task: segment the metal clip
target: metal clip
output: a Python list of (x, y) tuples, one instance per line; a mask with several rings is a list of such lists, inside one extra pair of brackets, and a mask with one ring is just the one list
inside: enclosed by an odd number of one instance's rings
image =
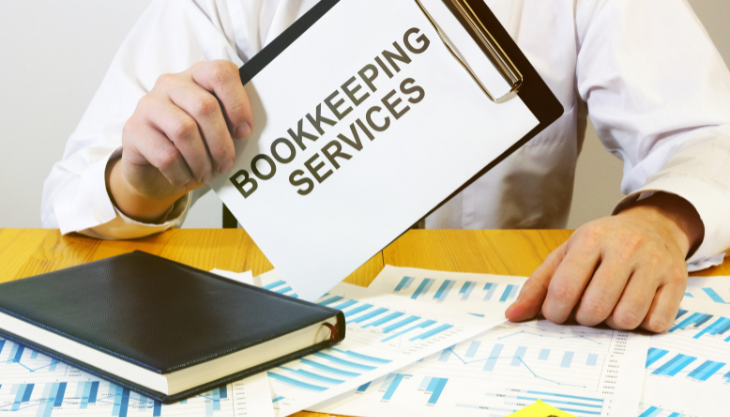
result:
[(508, 93), (496, 99), (482, 83), (471, 69), (457, 54), (441, 28), (435, 20), (422, 4), (420, 0), (414, 0), (433, 26), (441, 39), (449, 51), (454, 57), (466, 70), (487, 96), (493, 101), (497, 103), (503, 102), (514, 93), (518, 91), (523, 82), (523, 76), (511, 60), (502, 49), (473, 10), (465, 0), (442, 0), (444, 3), (449, 2), (457, 9), (463, 18), (469, 25), (478, 38), (485, 47), (488, 53), (486, 54), (488, 58), (512, 88)]

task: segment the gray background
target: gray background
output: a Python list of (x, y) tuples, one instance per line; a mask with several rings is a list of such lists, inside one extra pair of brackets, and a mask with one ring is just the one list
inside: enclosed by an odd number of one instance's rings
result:
[[(54, 162), (61, 158), (66, 141), (75, 128), (103, 77), (118, 47), (150, 0), (22, 0), (0, 0), (0, 228), (40, 228), (40, 207), (42, 186)], [(623, 164), (603, 149), (590, 125), (579, 161), (569, 228), (575, 228), (586, 222), (609, 214), (622, 195), (619, 190)], [(726, 61), (730, 63), (730, 32), (727, 25), (730, 20), (730, 2), (726, 0), (689, 0)], [(221, 225), (221, 207), (218, 199), (210, 193), (193, 208), (185, 226), (191, 228), (215, 228)]]

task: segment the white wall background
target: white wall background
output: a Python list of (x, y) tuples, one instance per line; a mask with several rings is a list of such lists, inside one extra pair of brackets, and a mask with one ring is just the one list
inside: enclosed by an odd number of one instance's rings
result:
[[(0, 228), (40, 228), (40, 206), (42, 186), (54, 162), (61, 158), (66, 140), (70, 136), (101, 81), (118, 47), (150, 0), (21, 0), (0, 0)], [(579, 161), (573, 206), (569, 226), (573, 228), (593, 219), (609, 214), (615, 204), (622, 196), (619, 190), (622, 163), (603, 149), (594, 132), (590, 129)], [(726, 60), (730, 63), (730, 2), (726, 0), (689, 0)], [(210, 194), (196, 205), (189, 217), (185, 227), (221, 227), (221, 203)]]

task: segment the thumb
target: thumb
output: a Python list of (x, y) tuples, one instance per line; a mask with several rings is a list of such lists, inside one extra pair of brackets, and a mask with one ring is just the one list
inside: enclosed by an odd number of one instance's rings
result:
[(505, 314), (506, 318), (513, 322), (518, 322), (528, 320), (537, 316), (547, 295), (550, 282), (555, 272), (565, 256), (566, 250), (566, 244), (563, 244), (549, 255), (540, 267), (535, 270), (529, 279), (525, 282), (516, 301), (507, 309)]

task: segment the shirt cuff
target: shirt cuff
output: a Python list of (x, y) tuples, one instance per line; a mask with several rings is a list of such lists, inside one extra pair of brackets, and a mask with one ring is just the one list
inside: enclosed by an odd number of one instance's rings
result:
[(726, 217), (730, 210), (730, 200), (719, 190), (711, 184), (697, 178), (682, 176), (663, 176), (658, 178), (651, 179), (640, 189), (623, 199), (614, 210), (614, 214), (618, 213), (632, 203), (641, 198), (644, 193), (653, 192), (663, 192), (673, 194), (683, 198), (693, 205), (697, 211), (704, 225), (705, 230), (704, 241), (687, 262), (690, 271), (704, 269), (721, 264), (724, 260), (725, 252), (730, 245), (730, 226), (726, 225)]

